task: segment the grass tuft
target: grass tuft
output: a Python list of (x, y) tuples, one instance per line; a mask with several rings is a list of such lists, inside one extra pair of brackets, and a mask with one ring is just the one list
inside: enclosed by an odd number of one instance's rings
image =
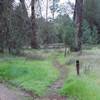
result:
[(76, 99), (77, 100), (100, 100), (100, 94), (99, 96), (100, 91), (100, 87), (96, 84), (95, 83), (94, 81), (89, 79), (84, 76), (82, 77), (83, 76), (79, 77), (70, 77), (65, 83), (63, 87), (60, 91), (61, 94), (66, 96), (66, 95), (70, 98), (74, 98), (72, 100)]

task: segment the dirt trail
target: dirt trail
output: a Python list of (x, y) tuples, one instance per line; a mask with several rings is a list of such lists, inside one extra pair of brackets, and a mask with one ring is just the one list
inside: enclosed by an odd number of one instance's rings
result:
[(59, 89), (63, 86), (65, 78), (66, 78), (67, 70), (66, 66), (59, 63), (59, 61), (55, 60), (53, 62), (53, 66), (54, 66), (60, 71), (60, 75), (58, 79), (50, 86), (48, 88), (46, 95), (42, 97), (39, 97), (32, 99), (33, 98), (29, 99), (30, 97), (31, 96), (27, 93), (23, 91), (21, 91), (17, 89), (12, 89), (1, 83), (0, 84), (0, 100), (67, 100), (67, 98), (63, 96), (60, 96), (58, 92)]
[(60, 75), (58, 79), (50, 86), (49, 86), (48, 90), (46, 94), (46, 96), (37, 98), (34, 100), (67, 100), (67, 97), (63, 96), (60, 96), (58, 92), (61, 87), (63, 86), (65, 79), (67, 75), (67, 71), (68, 71), (65, 65), (60, 64), (58, 60), (54, 60), (53, 65), (54, 66), (60, 71)]
[(16, 89), (12, 89), (1, 83), (0, 84), (0, 100), (29, 100), (29, 96), (30, 97), (28, 94), (17, 89), (15, 90)]

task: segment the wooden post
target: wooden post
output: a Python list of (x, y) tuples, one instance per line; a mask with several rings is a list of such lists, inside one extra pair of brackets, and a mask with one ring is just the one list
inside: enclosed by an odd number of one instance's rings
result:
[(80, 65), (79, 60), (76, 60), (76, 67), (77, 75), (80, 75)]

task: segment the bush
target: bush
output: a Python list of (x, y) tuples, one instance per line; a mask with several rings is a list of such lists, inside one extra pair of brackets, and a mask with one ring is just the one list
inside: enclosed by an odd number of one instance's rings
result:
[(97, 44), (98, 43), (98, 39), (97, 38), (98, 36), (97, 32), (98, 34), (96, 27), (97, 26), (93, 26), (93, 29), (91, 30), (90, 26), (86, 20), (84, 20), (83, 25), (82, 29), (83, 27), (83, 36), (82, 40), (83, 38), (83, 43), (86, 44)]

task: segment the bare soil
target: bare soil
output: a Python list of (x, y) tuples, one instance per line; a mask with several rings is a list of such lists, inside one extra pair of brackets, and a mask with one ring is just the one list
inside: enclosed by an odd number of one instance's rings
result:
[(14, 89), (10, 87), (10, 88), (5, 85), (2, 83), (0, 83), (0, 100), (31, 100), (28, 98), (30, 98), (29, 94), (25, 93), (25, 92), (18, 89)]

